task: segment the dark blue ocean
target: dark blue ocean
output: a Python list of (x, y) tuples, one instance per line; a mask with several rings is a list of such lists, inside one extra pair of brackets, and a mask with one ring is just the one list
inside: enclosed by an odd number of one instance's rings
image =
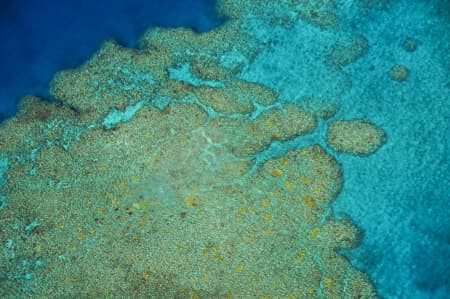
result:
[(77, 1), (31, 0), (1, 0), (0, 5), (0, 36), (1, 40), (0, 51), (0, 117), (4, 118), (14, 114), (18, 100), (26, 94), (33, 94), (47, 96), (48, 84), (56, 71), (78, 66), (89, 58), (99, 47), (102, 41), (108, 38), (114, 38), (127, 47), (135, 47), (139, 35), (150, 26), (176, 27), (185, 26), (190, 27), (199, 32), (205, 31), (220, 23), (213, 15), (214, 2), (206, 0), (193, 0), (185, 1), (179, 0), (157, 1), (132, 0), (128, 1), (95, 1), (81, 0)]
[[(354, 265), (368, 274), (379, 292), (384, 298), (427, 299), (450, 298), (450, 166), (449, 161), (450, 133), (450, 61), (436, 62), (437, 72), (432, 60), (429, 64), (427, 58), (450, 50), (450, 41), (436, 32), (421, 31), (417, 23), (418, 15), (444, 15), (450, 21), (450, 5), (444, 1), (432, 1), (412, 0), (402, 17), (411, 34), (419, 41), (414, 59), (406, 54), (395, 58), (410, 65), (412, 70), (428, 74), (416, 79), (416, 88), (401, 91), (413, 95), (406, 103), (394, 94), (390, 103), (382, 100), (365, 105), (363, 97), (356, 97), (354, 101), (345, 100), (340, 113), (351, 117), (369, 117), (388, 133), (388, 142), (378, 153), (366, 159), (343, 155), (335, 156), (343, 164), (345, 185), (335, 204), (336, 213), (347, 213), (365, 234), (359, 248), (344, 252)], [(201, 33), (221, 24), (221, 20), (214, 14), (214, 1), (202, 0), (175, 0), (155, 1), (147, 0), (109, 1), (67, 0), (2, 0), (0, 6), (0, 121), (13, 116), (20, 98), (30, 93), (48, 99), (48, 85), (53, 75), (58, 71), (79, 66), (97, 50), (104, 39), (113, 38), (128, 47), (136, 47), (139, 36), (148, 26), (189, 27)], [(359, 28), (372, 43), (373, 49), (391, 44), (396, 32), (386, 24), (399, 21), (381, 10), (371, 15), (371, 20)], [(435, 98), (422, 97), (421, 88), (432, 88)], [(365, 81), (365, 75), (355, 75), (356, 80)], [(427, 45), (436, 39), (436, 49)], [(371, 86), (379, 92), (383, 86)], [(441, 60), (450, 59), (448, 52)]]

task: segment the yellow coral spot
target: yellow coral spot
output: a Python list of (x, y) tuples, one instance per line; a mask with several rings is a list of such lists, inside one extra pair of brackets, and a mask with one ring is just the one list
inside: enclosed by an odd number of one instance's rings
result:
[(259, 298), (263, 299), (271, 299), (271, 297), (267, 295), (264, 295)]
[(144, 201), (140, 203), (140, 205), (141, 209), (145, 211), (148, 210), (149, 206), (149, 203)]
[(131, 179), (135, 181), (139, 180), (139, 176), (138, 175), (134, 175), (130, 178), (133, 178)]
[(119, 186), (122, 194), (124, 194), (126, 190), (126, 186), (127, 182), (123, 179), (119, 181)]
[(234, 298), (233, 297), (232, 292), (231, 291), (227, 291), (225, 294), (225, 298), (228, 299)]
[(325, 277), (327, 278), (324, 278), (324, 283), (327, 287), (331, 287), (333, 284), (333, 279), (329, 277)]
[(236, 272), (241, 273), (243, 270), (243, 265), (241, 262), (236, 268)]
[(306, 206), (312, 210), (317, 210), (318, 208), (314, 201), (313, 197), (310, 195), (306, 195), (301, 198), (302, 203), (306, 205)]
[(248, 236), (244, 236), (243, 239), (246, 243), (247, 243), (251, 242), (252, 238)]
[(314, 293), (314, 289), (312, 287), (308, 287), (307, 290), (308, 293), (312, 295)]
[(264, 220), (266, 221), (270, 221), (272, 219), (272, 215), (268, 213), (267, 212), (264, 216)]
[(238, 176), (242, 176), (240, 175), (244, 174), (245, 170), (248, 166), (248, 163), (245, 161), (240, 161), (238, 162), (233, 162), (227, 163), (224, 165), (225, 171), (226, 169), (227, 174)]
[(142, 279), (146, 281), (149, 280), (150, 276), (147, 272), (144, 272), (142, 276)]
[(295, 187), (294, 186), (290, 181), (286, 180), (284, 184), (286, 188), (286, 189), (291, 190)]
[(302, 176), (297, 180), (301, 183), (307, 185), (311, 183), (312, 181), (312, 179), (308, 177), (304, 176)]
[(238, 163), (240, 167), (248, 167), (248, 162), (246, 161), (241, 161)]
[(261, 201), (261, 205), (265, 208), (267, 208), (270, 204), (270, 202), (267, 198), (263, 198)]
[(237, 220), (240, 220), (243, 215), (245, 212), (245, 208), (239, 207), (237, 210)]
[(280, 164), (285, 166), (288, 165), (288, 159), (287, 161), (284, 157), (280, 157), (277, 159)]
[(195, 292), (192, 293), (190, 298), (193, 299), (200, 299), (200, 296)]
[(215, 259), (218, 260), (222, 260), (223, 258), (223, 257), (220, 253), (216, 253), (214, 256)]
[(318, 228), (315, 228), (311, 230), (310, 231), (309, 233), (312, 238), (316, 238), (318, 234)]
[(301, 148), (298, 152), (298, 154), (303, 156), (308, 154), (308, 149), (304, 148), (302, 150)]
[(204, 281), (208, 281), (209, 280), (209, 276), (206, 274), (205, 273), (202, 277), (202, 278)]
[(307, 254), (305, 250), (302, 249), (300, 250), (299, 251), (296, 258), (296, 263), (298, 264), (302, 262), (303, 261)]
[(80, 233), (77, 233), (77, 239), (81, 241), (82, 240), (83, 240), (85, 236), (84, 235), (82, 232), (78, 232)]
[(193, 207), (196, 205), (195, 200), (195, 198), (191, 195), (190, 195), (186, 197), (185, 201), (188, 206)]
[(255, 152), (255, 146), (250, 145), (246, 147), (245, 146), (245, 151), (249, 153)]
[(317, 194), (320, 194), (322, 191), (322, 189), (318, 186), (314, 188), (314, 192)]
[(118, 200), (115, 198), (113, 194), (109, 193), (108, 195), (107, 193), (107, 199), (111, 201), (111, 205), (114, 207), (118, 206), (117, 205)]
[(38, 252), (42, 251), (40, 250), (42, 249), (40, 244), (37, 244), (33, 247), (34, 251)]
[(91, 276), (92, 275), (94, 274), (94, 270), (93, 272), (92, 268), (89, 267), (86, 271), (87, 275)]
[(279, 288), (281, 286), (282, 282), (277, 278), (274, 282), (274, 286), (275, 288)]
[(281, 139), (281, 135), (277, 133), (273, 134), (272, 134), (271, 138), (274, 139), (278, 140)]
[(209, 248), (204, 248), (202, 251), (203, 255), (208, 255), (210, 250)]
[(281, 169), (277, 168), (271, 172), (271, 174), (273, 177), (277, 177), (282, 175), (283, 173), (283, 171)]
[(132, 204), (133, 209), (138, 210), (141, 208), (139, 203), (137, 202), (136, 202)]
[(227, 163), (223, 166), (227, 169), (232, 169), (236, 167), (236, 164), (231, 162)]
[(254, 276), (253, 279), (252, 278), (254, 284), (259, 284), (260, 282), (260, 278), (258, 276)]
[(318, 217), (316, 215), (312, 215), (310, 219), (310, 224), (316, 224), (318, 220)]

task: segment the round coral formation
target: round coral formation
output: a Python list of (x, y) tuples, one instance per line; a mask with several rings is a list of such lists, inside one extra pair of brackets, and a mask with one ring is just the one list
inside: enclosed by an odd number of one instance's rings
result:
[(402, 45), (405, 50), (409, 52), (414, 52), (416, 50), (417, 46), (417, 42), (414, 38), (410, 37), (406, 37), (402, 44)]
[(368, 41), (364, 36), (360, 35), (354, 35), (347, 39), (340, 41), (333, 45), (331, 50), (325, 57), (325, 64), (332, 68), (337, 69), (341, 68), (345, 66), (354, 62), (363, 56), (364, 56), (367, 51), (369, 46)]
[(381, 129), (375, 125), (365, 120), (343, 120), (333, 122), (329, 125), (326, 138), (328, 146), (329, 146), (334, 150), (338, 152), (347, 153), (360, 156), (366, 156), (372, 154), (384, 144), (386, 140), (386, 133)]
[(406, 80), (409, 74), (409, 71), (407, 67), (403, 65), (399, 64), (395, 64), (389, 71), (389, 75), (392, 80), (401, 82)]

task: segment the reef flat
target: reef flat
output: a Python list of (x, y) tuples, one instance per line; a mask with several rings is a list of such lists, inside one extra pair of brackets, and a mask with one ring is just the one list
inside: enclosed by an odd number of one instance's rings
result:
[[(106, 41), (90, 60), (79, 67), (56, 74), (49, 91), (57, 101), (48, 103), (34, 96), (24, 97), (19, 113), (0, 126), (0, 149), (4, 182), (1, 186), (0, 233), (1, 297), (9, 298), (377, 298), (377, 293), (367, 276), (336, 251), (356, 246), (362, 235), (347, 217), (335, 217), (331, 204), (344, 185), (341, 166), (324, 146), (314, 143), (304, 146), (295, 145), (321, 129), (339, 108), (339, 97), (351, 87), (351, 79), (342, 69), (365, 54), (368, 46), (364, 37), (352, 33), (339, 18), (335, 1), (326, 1), (320, 6), (314, 1), (279, 1), (221, 0), (216, 10), (227, 19), (220, 27), (200, 34), (185, 28), (171, 29), (151, 28), (142, 35), (139, 50), (126, 48), (113, 41)], [(386, 140), (384, 131), (368, 121), (331, 121), (327, 140), (331, 149), (357, 155), (372, 155)], [(295, 49), (302, 40), (293, 41), (300, 31), (305, 35), (321, 34), (328, 37), (329, 48), (295, 59)], [(309, 74), (289, 75), (290, 64), (277, 65), (277, 61), (290, 60), (292, 64), (317, 63), (317, 71), (303, 82), (297, 80)], [(324, 87), (313, 83), (315, 75), (330, 78), (330, 85)], [(317, 49), (322, 49), (326, 41), (317, 39)], [(284, 151), (275, 152), (275, 145), (286, 145)], [(345, 35), (342, 41), (331, 37)], [(318, 63), (315, 55), (323, 57)]]

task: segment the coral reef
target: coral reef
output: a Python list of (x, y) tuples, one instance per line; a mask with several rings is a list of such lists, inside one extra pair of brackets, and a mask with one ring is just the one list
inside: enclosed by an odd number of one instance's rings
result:
[(337, 42), (332, 48), (330, 52), (325, 56), (325, 64), (333, 68), (341, 68), (349, 64), (354, 62), (361, 57), (367, 52), (368, 48), (368, 43), (367, 39), (360, 35), (354, 35), (346, 39)]
[[(127, 49), (108, 40), (91, 59), (78, 68), (57, 73), (51, 85), (51, 93), (59, 102), (47, 103), (32, 95), (23, 99), (20, 113), (0, 126), (0, 153), (8, 158), (0, 199), (8, 205), (0, 209), (0, 243), (5, 244), (0, 251), (0, 296), (4, 298), (24, 297), (37, 298), (118, 298), (377, 298), (376, 292), (368, 278), (335, 251), (340, 248), (351, 248), (359, 243), (359, 230), (347, 219), (335, 219), (331, 205), (343, 185), (340, 164), (319, 145), (294, 147), (277, 155), (263, 156), (275, 144), (287, 143), (315, 131), (318, 117), (328, 119), (336, 113), (338, 106), (323, 99), (300, 106), (280, 101), (276, 92), (257, 82), (250, 82), (238, 77), (238, 73), (258, 55), (262, 44), (242, 28), (256, 1), (262, 5), (255, 11), (263, 20), (270, 20), (271, 4), (280, 13), (289, 14), (289, 5), (299, 8), (314, 5), (309, 1), (284, 1), (272, 4), (265, 1), (221, 0), (217, 7), (230, 18), (225, 24), (209, 32), (199, 34), (187, 29), (150, 28), (142, 37), (140, 50)], [(331, 122), (327, 137), (328, 145), (336, 150), (363, 155), (371, 154), (384, 142), (384, 132), (367, 122), (356, 120)], [(352, 62), (364, 53), (368, 43), (361, 37), (355, 37), (349, 45), (337, 46), (328, 59), (333, 66), (341, 67)], [(324, 10), (312, 11), (302, 17), (321, 26), (334, 26), (331, 10), (335, 1), (327, 1)], [(111, 122), (112, 115), (129, 113)]]
[(405, 66), (400, 64), (396, 64), (390, 69), (388, 73), (390, 78), (395, 81), (401, 82), (406, 80), (408, 78), (409, 72), (408, 68)]
[(411, 37), (406, 37), (402, 43), (402, 46), (406, 51), (410, 52), (414, 52), (416, 50), (417, 46), (417, 40)]
[(339, 25), (339, 19), (336, 13), (336, 1), (334, 0), (317, 1), (311, 0), (292, 0), (288, 2), (293, 10), (299, 14), (300, 18), (312, 24), (321, 28), (328, 29), (336, 29)]
[(365, 120), (342, 120), (340, 121), (335, 121), (329, 124), (326, 138), (328, 146), (329, 146), (338, 152), (342, 152), (360, 156), (364, 156), (372, 154), (384, 144), (386, 140), (386, 133), (381, 129), (375, 125)]

